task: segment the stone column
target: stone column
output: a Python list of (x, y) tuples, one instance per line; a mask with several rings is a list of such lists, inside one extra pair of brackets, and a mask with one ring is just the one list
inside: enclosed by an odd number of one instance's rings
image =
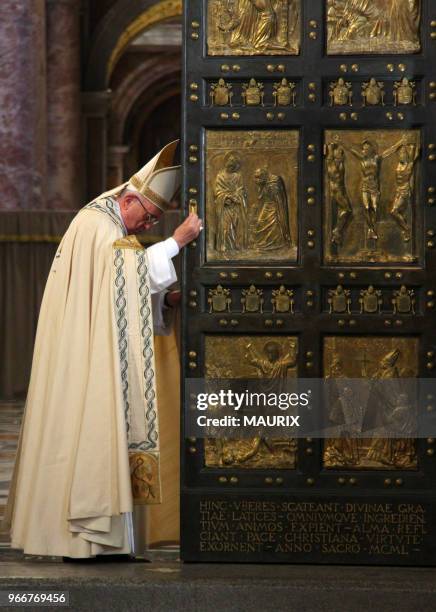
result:
[(124, 159), (129, 150), (129, 146), (117, 145), (113, 145), (109, 147), (108, 162), (108, 166), (107, 185), (109, 190), (116, 187), (124, 182)]
[(0, 5), (0, 178), (1, 192), (0, 207), (4, 209), (18, 209), (43, 208), (45, 203), (46, 157), (46, 63), (45, 40), (45, 0), (1, 0)]
[(80, 3), (76, 0), (47, 0), (47, 103), (48, 125), (47, 135), (48, 147), (47, 209), (74, 209), (84, 204), (81, 200), (81, 163), (80, 148), (81, 144), (80, 107), (80, 32), (79, 13)]
[(107, 190), (107, 167), (108, 147), (107, 122), (111, 99), (111, 90), (104, 91), (82, 92), (82, 117), (86, 156), (84, 160), (85, 165), (84, 200), (87, 202)]

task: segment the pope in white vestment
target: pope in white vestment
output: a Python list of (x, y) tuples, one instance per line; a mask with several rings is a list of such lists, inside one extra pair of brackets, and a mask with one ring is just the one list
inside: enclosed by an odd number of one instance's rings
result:
[(159, 454), (159, 431), (156, 398), (153, 329), (164, 331), (165, 289), (177, 280), (172, 260), (180, 248), (198, 235), (202, 222), (193, 214), (177, 229), (172, 237), (145, 250), (134, 236), (127, 235), (135, 228), (147, 229), (169, 205), (180, 187), (180, 167), (172, 165), (177, 142), (168, 145), (127, 183), (97, 198), (78, 213), (63, 238), (52, 265), (41, 306), (30, 381), (18, 454), (8, 505), (6, 519), (10, 526), (12, 547), (22, 549), (29, 554), (85, 558), (103, 554), (129, 554), (133, 552), (131, 518), (134, 504), (160, 503)]

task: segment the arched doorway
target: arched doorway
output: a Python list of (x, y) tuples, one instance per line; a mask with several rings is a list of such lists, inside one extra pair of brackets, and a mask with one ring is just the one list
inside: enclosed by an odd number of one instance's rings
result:
[[(89, 52), (85, 78), (86, 91), (83, 96), (86, 164), (86, 199), (89, 200), (126, 177), (126, 172), (136, 168), (147, 155), (151, 155), (157, 150), (159, 138), (156, 140), (154, 150), (150, 138), (145, 140), (149, 147), (136, 157), (133, 152), (138, 144), (137, 139), (138, 130), (147, 129), (145, 117), (150, 117), (159, 122), (159, 113), (156, 109), (156, 100), (163, 104), (172, 96), (179, 95), (181, 79), (182, 0), (116, 0), (101, 22), (93, 37), (93, 43)], [(170, 139), (179, 135), (177, 129), (165, 130)], [(172, 116), (171, 124), (175, 125), (180, 113)]]
[(127, 179), (166, 143), (180, 137), (181, 105), (180, 97), (181, 79), (181, 24), (179, 20), (169, 20), (155, 26), (140, 34), (127, 48), (111, 78), (112, 101), (108, 119), (109, 127), (108, 133), (109, 143), (108, 186), (112, 187)]
[(177, 91), (161, 102), (152, 112), (144, 123), (138, 135), (138, 146), (136, 152), (136, 158), (140, 167), (150, 158), (153, 153), (162, 148), (165, 144), (174, 140), (180, 137), (180, 123), (181, 119), (180, 98), (180, 93)]

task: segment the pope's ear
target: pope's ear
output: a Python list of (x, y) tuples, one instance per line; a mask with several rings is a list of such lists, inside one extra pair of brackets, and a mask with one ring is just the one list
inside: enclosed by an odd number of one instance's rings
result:
[(135, 196), (132, 194), (125, 194), (120, 198), (119, 203), (121, 209), (125, 211), (129, 208), (132, 203), (136, 200)]

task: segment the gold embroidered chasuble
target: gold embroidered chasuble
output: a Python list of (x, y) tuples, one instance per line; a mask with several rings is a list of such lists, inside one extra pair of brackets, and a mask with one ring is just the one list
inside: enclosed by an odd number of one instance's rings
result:
[(174, 267), (158, 243), (146, 251), (134, 237), (127, 237), (113, 199), (104, 198), (87, 205), (73, 220), (60, 245), (52, 265), (41, 306), (30, 382), (17, 460), (5, 519), (11, 526), (12, 546), (29, 554), (85, 557), (108, 553), (128, 553), (133, 549), (126, 518), (135, 504), (153, 504), (161, 501), (159, 469), (159, 435), (156, 397), (151, 294), (160, 292), (176, 280)]

